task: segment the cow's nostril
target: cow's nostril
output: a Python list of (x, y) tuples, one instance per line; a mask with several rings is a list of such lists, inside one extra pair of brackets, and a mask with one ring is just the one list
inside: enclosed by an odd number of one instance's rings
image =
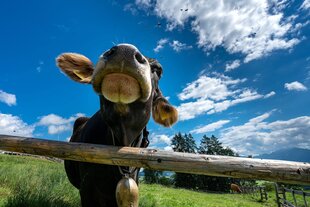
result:
[(141, 54), (142, 53), (136, 52), (135, 57), (135, 58), (139, 63), (143, 64), (147, 61), (146, 60)]

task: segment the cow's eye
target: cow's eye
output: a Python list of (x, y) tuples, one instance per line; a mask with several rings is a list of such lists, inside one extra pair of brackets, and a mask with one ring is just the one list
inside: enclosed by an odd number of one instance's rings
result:
[(115, 45), (114, 47), (113, 47), (109, 50), (104, 53), (103, 56), (107, 58), (113, 55), (115, 52), (117, 48)]
[(151, 68), (151, 72), (153, 73), (157, 73), (155, 74), (159, 77), (157, 78), (161, 78), (163, 71), (161, 64), (155, 59), (146, 57), (146, 59), (147, 59), (149, 63)]
[(152, 73), (156, 72), (157, 76), (160, 78), (162, 74), (162, 67), (158, 64), (153, 64), (151, 67)]
[(160, 78), (162, 74), (162, 70), (163, 71), (161, 67), (152, 67), (152, 73), (154, 73), (155, 72), (158, 77), (159, 78)]

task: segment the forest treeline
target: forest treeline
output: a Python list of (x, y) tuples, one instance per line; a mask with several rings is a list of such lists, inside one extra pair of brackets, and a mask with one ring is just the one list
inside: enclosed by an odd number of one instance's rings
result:
[[(214, 191), (229, 192), (231, 183), (236, 183), (244, 185), (250, 185), (256, 181), (244, 180), (222, 177), (217, 177), (211, 176), (190, 174), (180, 173), (175, 173), (169, 176), (165, 173), (160, 171), (156, 171), (144, 169), (144, 182), (149, 183), (156, 183), (166, 185), (172, 185), (176, 187), (206, 191)], [(213, 155), (236, 156), (240, 156), (228, 147), (224, 147), (222, 143), (213, 135), (210, 137), (204, 135), (200, 141), (199, 147), (197, 146), (195, 140), (191, 134), (181, 134), (179, 131), (172, 139), (171, 144), (173, 151), (178, 152), (189, 153), (193, 153)]]

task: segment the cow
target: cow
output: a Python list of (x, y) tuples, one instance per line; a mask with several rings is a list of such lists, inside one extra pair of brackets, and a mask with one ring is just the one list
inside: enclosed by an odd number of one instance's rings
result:
[(240, 187), (236, 184), (232, 183), (230, 186), (232, 192), (242, 193), (242, 191)]
[[(64, 53), (58, 56), (56, 60), (57, 65), (63, 73), (73, 80), (80, 83), (91, 84), (95, 92), (98, 94), (100, 102), (100, 108), (91, 118), (81, 117), (76, 120), (73, 127), (73, 133), (69, 142), (77, 142), (119, 146), (142, 147), (147, 147), (148, 143), (146, 126), (150, 118), (151, 114), (155, 122), (165, 127), (169, 127), (176, 123), (178, 118), (178, 113), (175, 107), (173, 107), (163, 95), (158, 85), (159, 80), (162, 75), (162, 66), (156, 59), (145, 57), (141, 53), (136, 47), (130, 44), (120, 44), (113, 47), (102, 54), (94, 67), (93, 62), (83, 55), (75, 53)], [(139, 169), (135, 170), (132, 168), (65, 160), (64, 164), (67, 176), (72, 185), (79, 190), (82, 207), (117, 207), (115, 192), (117, 184), (124, 175), (126, 173), (137, 182)]]

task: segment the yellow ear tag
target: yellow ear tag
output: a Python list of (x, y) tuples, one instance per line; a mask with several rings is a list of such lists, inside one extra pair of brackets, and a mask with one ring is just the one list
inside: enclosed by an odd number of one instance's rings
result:
[(165, 120), (170, 118), (170, 114), (165, 112), (162, 110), (161, 109), (160, 116), (162, 120)]
[(88, 77), (84, 77), (82, 73), (78, 70), (73, 70), (73, 73), (80, 78), (81, 82), (90, 82), (91, 81), (91, 77), (90, 76)]

